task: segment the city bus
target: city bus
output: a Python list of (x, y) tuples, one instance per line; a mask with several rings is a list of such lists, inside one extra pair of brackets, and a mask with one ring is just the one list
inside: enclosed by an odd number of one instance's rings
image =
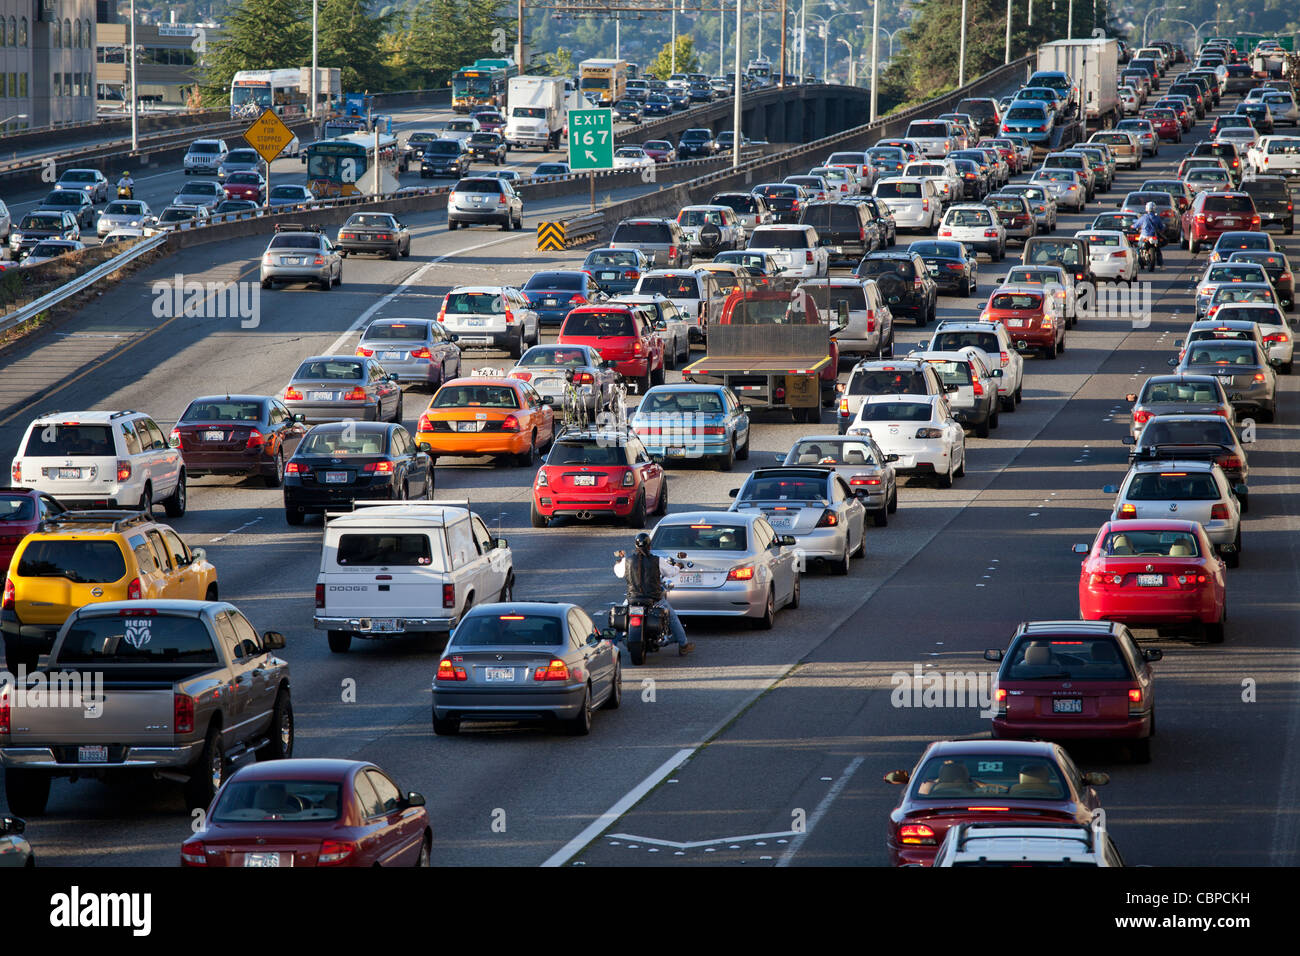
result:
[(391, 173), (405, 172), (406, 168), (396, 136), (384, 133), (355, 133), (311, 144), (304, 148), (307, 159), (307, 186), (317, 199), (353, 196), (361, 192), (358, 184), (374, 162), (376, 140), (379, 148), (379, 160)]
[(769, 86), (772, 81), (772, 66), (770, 61), (761, 58), (750, 61), (747, 65), (746, 73), (757, 86)]
[(506, 105), (508, 80), (519, 74), (518, 66), (510, 59), (479, 59), (473, 64), (456, 71), (451, 80), (453, 110), (459, 113), (467, 113), (478, 107), (493, 107), (504, 109)]
[(584, 97), (595, 106), (612, 107), (613, 103), (625, 97), (628, 74), (626, 61), (611, 59), (589, 59), (581, 62), (579, 66), (580, 74), (579, 88)]
[(277, 114), (283, 116), (287, 113), (305, 112), (309, 92), (302, 88), (303, 71), (299, 69), (274, 69), (270, 70), (246, 70), (236, 72), (231, 82), (230, 109), (232, 118), (256, 118), (264, 109), (274, 107)]

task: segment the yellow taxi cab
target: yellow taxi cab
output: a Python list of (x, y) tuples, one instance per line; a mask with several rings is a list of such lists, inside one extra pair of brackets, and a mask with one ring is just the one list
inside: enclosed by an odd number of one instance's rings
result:
[(450, 380), (439, 388), (418, 421), (416, 441), (431, 456), (477, 457), (481, 456), (512, 457), (517, 465), (534, 465), (539, 450), (549, 448), (554, 436), (554, 414), (548, 398), (544, 398), (526, 381), (505, 377), (503, 372), (498, 375), (477, 374)]
[(9, 671), (14, 672), (20, 663), (34, 669), (41, 654), (49, 652), (60, 627), (74, 610), (89, 604), (123, 600), (154, 599), (217, 600), (217, 573), (201, 548), (190, 549), (172, 528), (136, 511), (101, 510), (97, 511), (70, 511), (49, 517), (21, 541), (13, 557), (0, 600), (0, 629), (3, 633)]

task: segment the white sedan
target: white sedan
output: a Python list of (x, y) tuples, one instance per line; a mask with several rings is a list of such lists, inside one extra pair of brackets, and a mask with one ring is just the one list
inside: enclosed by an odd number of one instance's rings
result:
[(964, 428), (956, 421), (945, 395), (877, 395), (866, 397), (846, 434), (870, 435), (899, 473), (914, 472), (936, 474), (944, 487), (952, 487), (953, 479), (965, 475), (966, 453)]
[(1138, 275), (1138, 257), (1136, 249), (1129, 243), (1124, 233), (1111, 230), (1082, 230), (1075, 233), (1075, 238), (1084, 239), (1088, 245), (1091, 270), (1098, 279), (1109, 279), (1130, 284)]
[(639, 146), (624, 146), (619, 148), (614, 152), (613, 163), (613, 169), (640, 169), (655, 166), (655, 161)]

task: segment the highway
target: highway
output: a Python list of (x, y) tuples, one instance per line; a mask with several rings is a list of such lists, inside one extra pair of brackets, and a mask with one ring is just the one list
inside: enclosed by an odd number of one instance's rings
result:
[[(1075, 542), (1090, 541), (1112, 505), (1101, 487), (1124, 476), (1129, 392), (1165, 366), (1193, 313), (1190, 293), (1205, 260), (1170, 246), (1154, 282), (1150, 327), (1134, 328), (1129, 319), (1083, 319), (1057, 362), (1026, 359), (1025, 402), (987, 439), (968, 438), (969, 472), (949, 491), (918, 477), (905, 482), (888, 528), (869, 528), (866, 557), (847, 580), (809, 571), (800, 610), (780, 612), (772, 632), (723, 623), (687, 624), (697, 652), (686, 658), (661, 653), (635, 670), (624, 655), (624, 707), (596, 714), (591, 737), (570, 738), (508, 726), (469, 727), (458, 737), (433, 737), (428, 691), (440, 649), (426, 641), (357, 642), (349, 655), (332, 655), (310, 622), (321, 536), (320, 523), (289, 529), (278, 492), (224, 478), (193, 481), (187, 516), (172, 523), (192, 546), (203, 546), (219, 571), (221, 592), (259, 627), (286, 633), (297, 725), (296, 755), (370, 759), (428, 798), (436, 865), (885, 865), (885, 821), (899, 794), (880, 776), (912, 765), (929, 740), (988, 733), (976, 710), (893, 708), (889, 675), (919, 666), (946, 671), (987, 671), (983, 649), (1003, 646), (1020, 620), (1077, 617)], [(1116, 747), (1078, 748), (1078, 763), (1113, 775), (1101, 794), (1112, 835), (1130, 863), (1161, 865), (1296, 865), (1300, 849), (1293, 795), (1300, 766), (1295, 622), (1297, 576), (1297, 379), (1281, 377), (1277, 424), (1261, 425), (1250, 453), (1252, 491), (1240, 569), (1230, 572), (1228, 640), (1216, 648), (1143, 635), (1166, 655), (1156, 666), (1160, 719), (1151, 765), (1132, 765)], [(430, 316), (447, 288), (469, 283), (522, 283), (540, 267), (577, 265), (585, 252), (538, 253), (531, 233), (446, 229), (444, 213), (408, 217), (415, 239), (410, 260), (347, 259), (342, 287), (330, 294), (294, 287), (262, 294), (259, 327), (243, 330), (238, 319), (154, 318), (149, 307), (154, 281), (247, 279), (255, 275), (263, 237), (187, 249), (124, 280), (84, 312), (0, 358), (0, 448), (11, 454), (30, 418), (48, 409), (135, 408), (172, 422), (195, 395), (227, 391), (277, 394), (299, 357), (354, 348), (358, 329), (374, 317)], [(513, 547), (517, 597), (577, 601), (597, 615), (623, 592), (611, 571), (613, 550), (629, 546), (633, 531), (604, 524), (529, 527), (529, 471), (471, 460), (439, 459), (438, 497), (467, 498)], [(191, 825), (177, 786), (141, 778), (119, 784), (55, 781), (46, 816), (28, 819), (27, 835), (45, 865), (173, 865)], [(693, 464), (671, 469), (671, 511), (726, 507), (729, 489), (815, 427), (771, 417), (755, 425), (751, 458), (728, 475)], [(1062, 214), (1059, 235), (1083, 228), (1145, 179), (1168, 176), (1213, 120), (1208, 116), (1181, 146), (1168, 144), (1138, 172), (1124, 171), (1084, 214)], [(1014, 249), (1004, 264), (981, 262), (980, 297), (940, 299), (940, 318), (975, 317), (994, 282), (1019, 256)], [(149, 179), (142, 196), (158, 210), (185, 178), (178, 172)], [(526, 220), (586, 207), (582, 194), (525, 207)], [(508, 364), (500, 353), (466, 353), (464, 368)], [(904, 321), (897, 326), (898, 353), (927, 336)], [(408, 393), (405, 425), (412, 430), (426, 397)], [(1274, 233), (1281, 249), (1300, 255), (1295, 238)], [(436, 115), (404, 117), (412, 130)], [(1243, 702), (1243, 681), (1253, 682), (1253, 701)]]

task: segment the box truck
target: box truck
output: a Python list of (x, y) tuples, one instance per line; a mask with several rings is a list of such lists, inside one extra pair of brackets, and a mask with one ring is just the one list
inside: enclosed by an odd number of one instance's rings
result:
[(514, 147), (538, 147), (545, 151), (557, 149), (564, 131), (567, 115), (564, 78), (547, 76), (519, 76), (509, 79), (507, 102), (508, 113), (504, 133), (507, 143)]
[(1089, 38), (1053, 41), (1040, 46), (1038, 52), (1038, 71), (1059, 71), (1067, 73), (1079, 92), (1079, 99), (1087, 122), (1099, 128), (1110, 128), (1120, 119), (1121, 111), (1117, 93), (1118, 43), (1114, 38)]

